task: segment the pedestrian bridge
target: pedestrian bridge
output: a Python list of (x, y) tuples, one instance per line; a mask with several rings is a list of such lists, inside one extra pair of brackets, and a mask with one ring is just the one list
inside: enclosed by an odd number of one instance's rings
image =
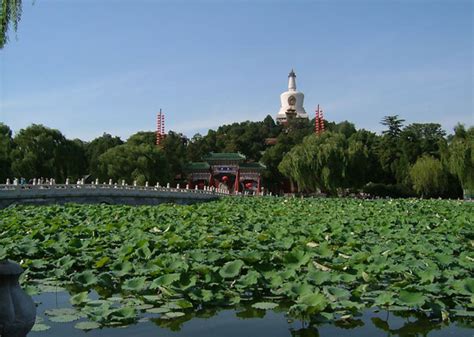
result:
[(221, 197), (229, 195), (227, 191), (210, 188), (199, 190), (178, 187), (144, 186), (109, 184), (86, 184), (79, 183), (75, 184), (0, 184), (0, 208), (4, 208), (15, 204), (31, 204), (36, 205), (74, 203), (93, 204), (115, 204), (138, 205), (154, 205), (164, 203), (189, 204), (200, 202), (216, 200)]

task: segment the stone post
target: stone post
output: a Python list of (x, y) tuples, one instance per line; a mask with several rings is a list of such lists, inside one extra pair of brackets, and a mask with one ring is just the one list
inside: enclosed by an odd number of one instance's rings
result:
[(166, 188), (169, 189), (170, 187), (170, 183), (167, 183)]
[(69, 178), (66, 178), (65, 184), (68, 185), (69, 185), (70, 181), (69, 182)]
[(113, 183), (112, 179), (109, 179), (109, 185), (112, 185)]
[(147, 180), (145, 183), (145, 187), (149, 187), (149, 184)]
[(10, 185), (10, 180), (8, 177), (6, 180), (6, 185)]
[(14, 178), (13, 185), (16, 186), (18, 185), (18, 179), (16, 178)]
[(176, 187), (176, 189), (180, 189), (180, 184), (178, 183)]
[(137, 182), (135, 179), (133, 182), (133, 186), (136, 187), (137, 186)]
[(121, 183), (122, 186), (125, 186), (125, 180), (122, 180)]

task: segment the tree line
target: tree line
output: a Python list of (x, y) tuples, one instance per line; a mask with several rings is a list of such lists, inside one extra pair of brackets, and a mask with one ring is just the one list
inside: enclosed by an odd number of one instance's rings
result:
[(405, 121), (397, 116), (387, 116), (381, 121), (385, 128), (381, 135), (362, 129), (357, 129), (352, 123), (345, 121), (340, 123), (326, 122), (326, 131), (318, 136), (314, 132), (314, 120), (293, 120), (286, 127), (276, 124), (270, 115), (262, 121), (235, 123), (222, 126), (203, 135), (196, 134), (189, 140), (181, 134), (170, 131), (160, 147), (155, 146), (155, 132), (137, 132), (125, 140), (106, 133), (88, 143), (79, 139), (68, 139), (58, 130), (34, 124), (13, 135), (12, 131), (7, 125), (0, 123), (0, 181), (21, 176), (27, 180), (40, 177), (54, 178), (58, 182), (86, 177), (104, 182), (109, 180), (156, 184), (184, 182), (186, 178), (185, 165), (191, 161), (198, 161), (209, 152), (241, 152), (251, 161), (259, 161), (266, 165), (264, 176), (264, 186), (275, 193), (279, 193), (291, 185), (295, 191), (303, 193), (323, 192), (332, 195), (348, 192), (364, 191), (373, 195), (398, 197), (411, 196), (462, 198), (463, 190), (474, 191), (474, 127), (456, 126), (453, 134), (448, 135), (437, 123), (416, 123), (404, 125)]

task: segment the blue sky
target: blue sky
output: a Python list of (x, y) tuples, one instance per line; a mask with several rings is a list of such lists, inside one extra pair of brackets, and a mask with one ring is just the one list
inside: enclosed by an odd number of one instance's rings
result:
[(408, 122), (438, 122), (449, 132), (457, 122), (474, 125), (473, 60), (473, 2), (460, 0), (340, 1), (199, 1), (39, 0), (26, 2), (17, 35), (10, 34), (10, 42), (0, 53), (0, 120), (16, 131), (35, 122), (59, 129), (68, 137), (90, 140), (106, 132), (125, 138), (139, 130), (154, 130), (156, 113), (161, 107), (167, 115), (166, 128), (191, 136), (197, 132), (203, 133), (222, 124), (247, 120), (262, 120), (268, 113), (274, 117), (279, 109), (279, 94), (286, 90), (288, 71), (295, 68), (298, 89), (305, 93), (305, 108), (313, 117), (316, 105), (321, 103), (327, 120), (354, 122), (358, 127), (380, 132), (380, 121), (384, 115), (398, 114)]

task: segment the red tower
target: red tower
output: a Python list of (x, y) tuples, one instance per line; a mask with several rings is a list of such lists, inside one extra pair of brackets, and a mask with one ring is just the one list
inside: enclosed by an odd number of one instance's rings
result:
[(320, 134), (325, 130), (324, 122), (323, 111), (318, 104), (316, 112), (315, 123), (315, 133), (319, 135)]
[(157, 115), (157, 122), (156, 141), (156, 145), (161, 145), (162, 142), (165, 137), (165, 115), (163, 114), (161, 108), (160, 111)]

